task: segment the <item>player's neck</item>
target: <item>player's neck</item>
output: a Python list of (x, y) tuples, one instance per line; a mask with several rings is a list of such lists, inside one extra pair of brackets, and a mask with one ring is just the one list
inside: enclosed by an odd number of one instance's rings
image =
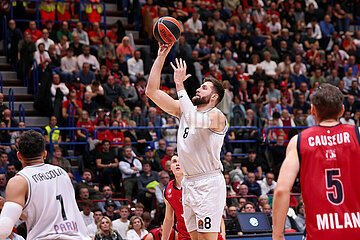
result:
[(37, 159), (39, 160), (26, 161), (22, 161), (23, 168), (27, 167), (28, 166), (32, 166), (40, 164), (43, 164), (44, 162), (44, 160), (42, 159)]
[(325, 120), (319, 121), (318, 125), (323, 126), (334, 126), (340, 123), (340, 121), (333, 119), (328, 119), (330, 120)]
[(197, 111), (198, 111), (202, 112), (207, 111), (215, 107), (211, 105), (213, 104), (208, 103), (208, 104), (201, 105), (197, 105)]
[(179, 190), (181, 188), (181, 184), (183, 177), (183, 175), (180, 176), (179, 174), (179, 176), (175, 175), (175, 185)]

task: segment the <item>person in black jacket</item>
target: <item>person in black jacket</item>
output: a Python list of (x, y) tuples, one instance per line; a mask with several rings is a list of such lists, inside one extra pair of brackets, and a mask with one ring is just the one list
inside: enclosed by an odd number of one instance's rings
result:
[(108, 217), (104, 216), (99, 222), (97, 226), (97, 232), (94, 239), (97, 240), (122, 240), (121, 236), (120, 235), (117, 231), (112, 228), (112, 222)]

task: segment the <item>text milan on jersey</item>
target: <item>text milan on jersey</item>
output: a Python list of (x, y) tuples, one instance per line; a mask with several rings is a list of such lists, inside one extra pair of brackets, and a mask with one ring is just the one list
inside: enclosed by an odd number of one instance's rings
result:
[(317, 223), (318, 230), (339, 229), (356, 228), (360, 228), (360, 212), (356, 212), (348, 213), (350, 212), (346, 212), (344, 213), (330, 213), (318, 214), (316, 215)]
[(64, 175), (64, 173), (59, 169), (55, 169), (47, 172), (41, 173), (39, 173), (32, 175), (32, 178), (35, 182), (36, 183), (38, 182), (52, 179), (62, 175)]
[(310, 147), (319, 146), (333, 146), (345, 143), (350, 143), (350, 135), (348, 132), (344, 132), (342, 133), (338, 133), (331, 136), (324, 135), (320, 135), (312, 136), (308, 138), (308, 143)]

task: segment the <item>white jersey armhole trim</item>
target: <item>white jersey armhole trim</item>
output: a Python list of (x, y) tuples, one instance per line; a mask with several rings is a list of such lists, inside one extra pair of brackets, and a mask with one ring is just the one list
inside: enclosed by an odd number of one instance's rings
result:
[(23, 175), (20, 171), (18, 174), (18, 175), (24, 177), (26, 180), (28, 184), (28, 190), (27, 199), (26, 201), (23, 209), (25, 209), (28, 205), (30, 201), (32, 196), (31, 185), (30, 181), (27, 176)]

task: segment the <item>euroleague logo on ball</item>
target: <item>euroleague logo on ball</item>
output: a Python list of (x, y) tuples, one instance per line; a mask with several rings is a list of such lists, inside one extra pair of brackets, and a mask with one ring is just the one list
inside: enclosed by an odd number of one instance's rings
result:
[(253, 226), (255, 227), (259, 225), (259, 224), (258, 220), (254, 217), (252, 217), (249, 219), (249, 223)]

